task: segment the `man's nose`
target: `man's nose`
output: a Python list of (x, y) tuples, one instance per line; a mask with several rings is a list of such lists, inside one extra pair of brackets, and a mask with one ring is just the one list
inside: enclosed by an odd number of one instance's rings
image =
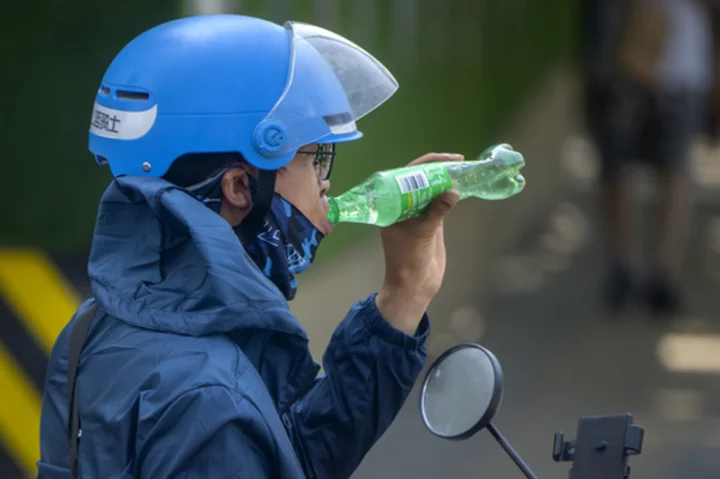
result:
[(326, 195), (330, 188), (331, 184), (328, 178), (325, 180), (320, 180), (320, 192), (321, 196)]

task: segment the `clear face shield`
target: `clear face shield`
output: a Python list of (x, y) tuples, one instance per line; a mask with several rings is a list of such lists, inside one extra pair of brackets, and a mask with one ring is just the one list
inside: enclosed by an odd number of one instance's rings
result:
[(390, 98), (398, 90), (398, 83), (385, 66), (363, 49), (347, 39), (323, 28), (301, 23), (290, 22), (285, 25), (291, 38), (291, 51), (288, 77), (284, 91), (275, 105), (256, 131), (256, 145), (265, 156), (274, 157), (280, 156), (311, 143), (330, 143), (354, 140), (361, 136), (355, 123)]

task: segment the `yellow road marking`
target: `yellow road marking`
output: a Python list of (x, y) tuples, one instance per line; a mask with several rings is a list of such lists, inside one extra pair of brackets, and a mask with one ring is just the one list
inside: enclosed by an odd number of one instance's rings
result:
[(36, 390), (6, 349), (4, 345), (0, 342), (0, 440), (3, 444), (4, 448), (24, 471), (27, 477), (37, 477), (36, 461), (40, 459), (39, 442), (39, 433), (41, 401)]
[(0, 250), (0, 292), (18, 317), (26, 324), (30, 332), (48, 353), (62, 329), (74, 314), (80, 303), (79, 297), (50, 259), (40, 251), (19, 249), (15, 250)]

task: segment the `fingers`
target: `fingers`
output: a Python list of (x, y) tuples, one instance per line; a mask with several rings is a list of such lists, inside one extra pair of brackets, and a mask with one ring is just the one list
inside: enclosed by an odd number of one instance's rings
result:
[(459, 161), (463, 161), (465, 157), (461, 154), (443, 153), (428, 153), (416, 159), (407, 165), (412, 166), (428, 163), (436, 162)]
[(427, 232), (429, 234), (435, 234), (435, 232), (442, 223), (444, 218), (457, 204), (460, 200), (460, 197), (458, 193), (454, 191), (447, 191), (435, 199), (428, 210), (427, 216), (423, 219), (423, 227)]

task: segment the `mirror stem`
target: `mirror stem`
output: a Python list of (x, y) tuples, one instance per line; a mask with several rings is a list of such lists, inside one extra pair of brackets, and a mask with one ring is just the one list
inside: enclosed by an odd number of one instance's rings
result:
[(528, 479), (537, 479), (537, 478), (527, 465), (499, 431), (491, 422), (487, 427), (489, 431), (502, 447), (505, 451), (521, 470)]

